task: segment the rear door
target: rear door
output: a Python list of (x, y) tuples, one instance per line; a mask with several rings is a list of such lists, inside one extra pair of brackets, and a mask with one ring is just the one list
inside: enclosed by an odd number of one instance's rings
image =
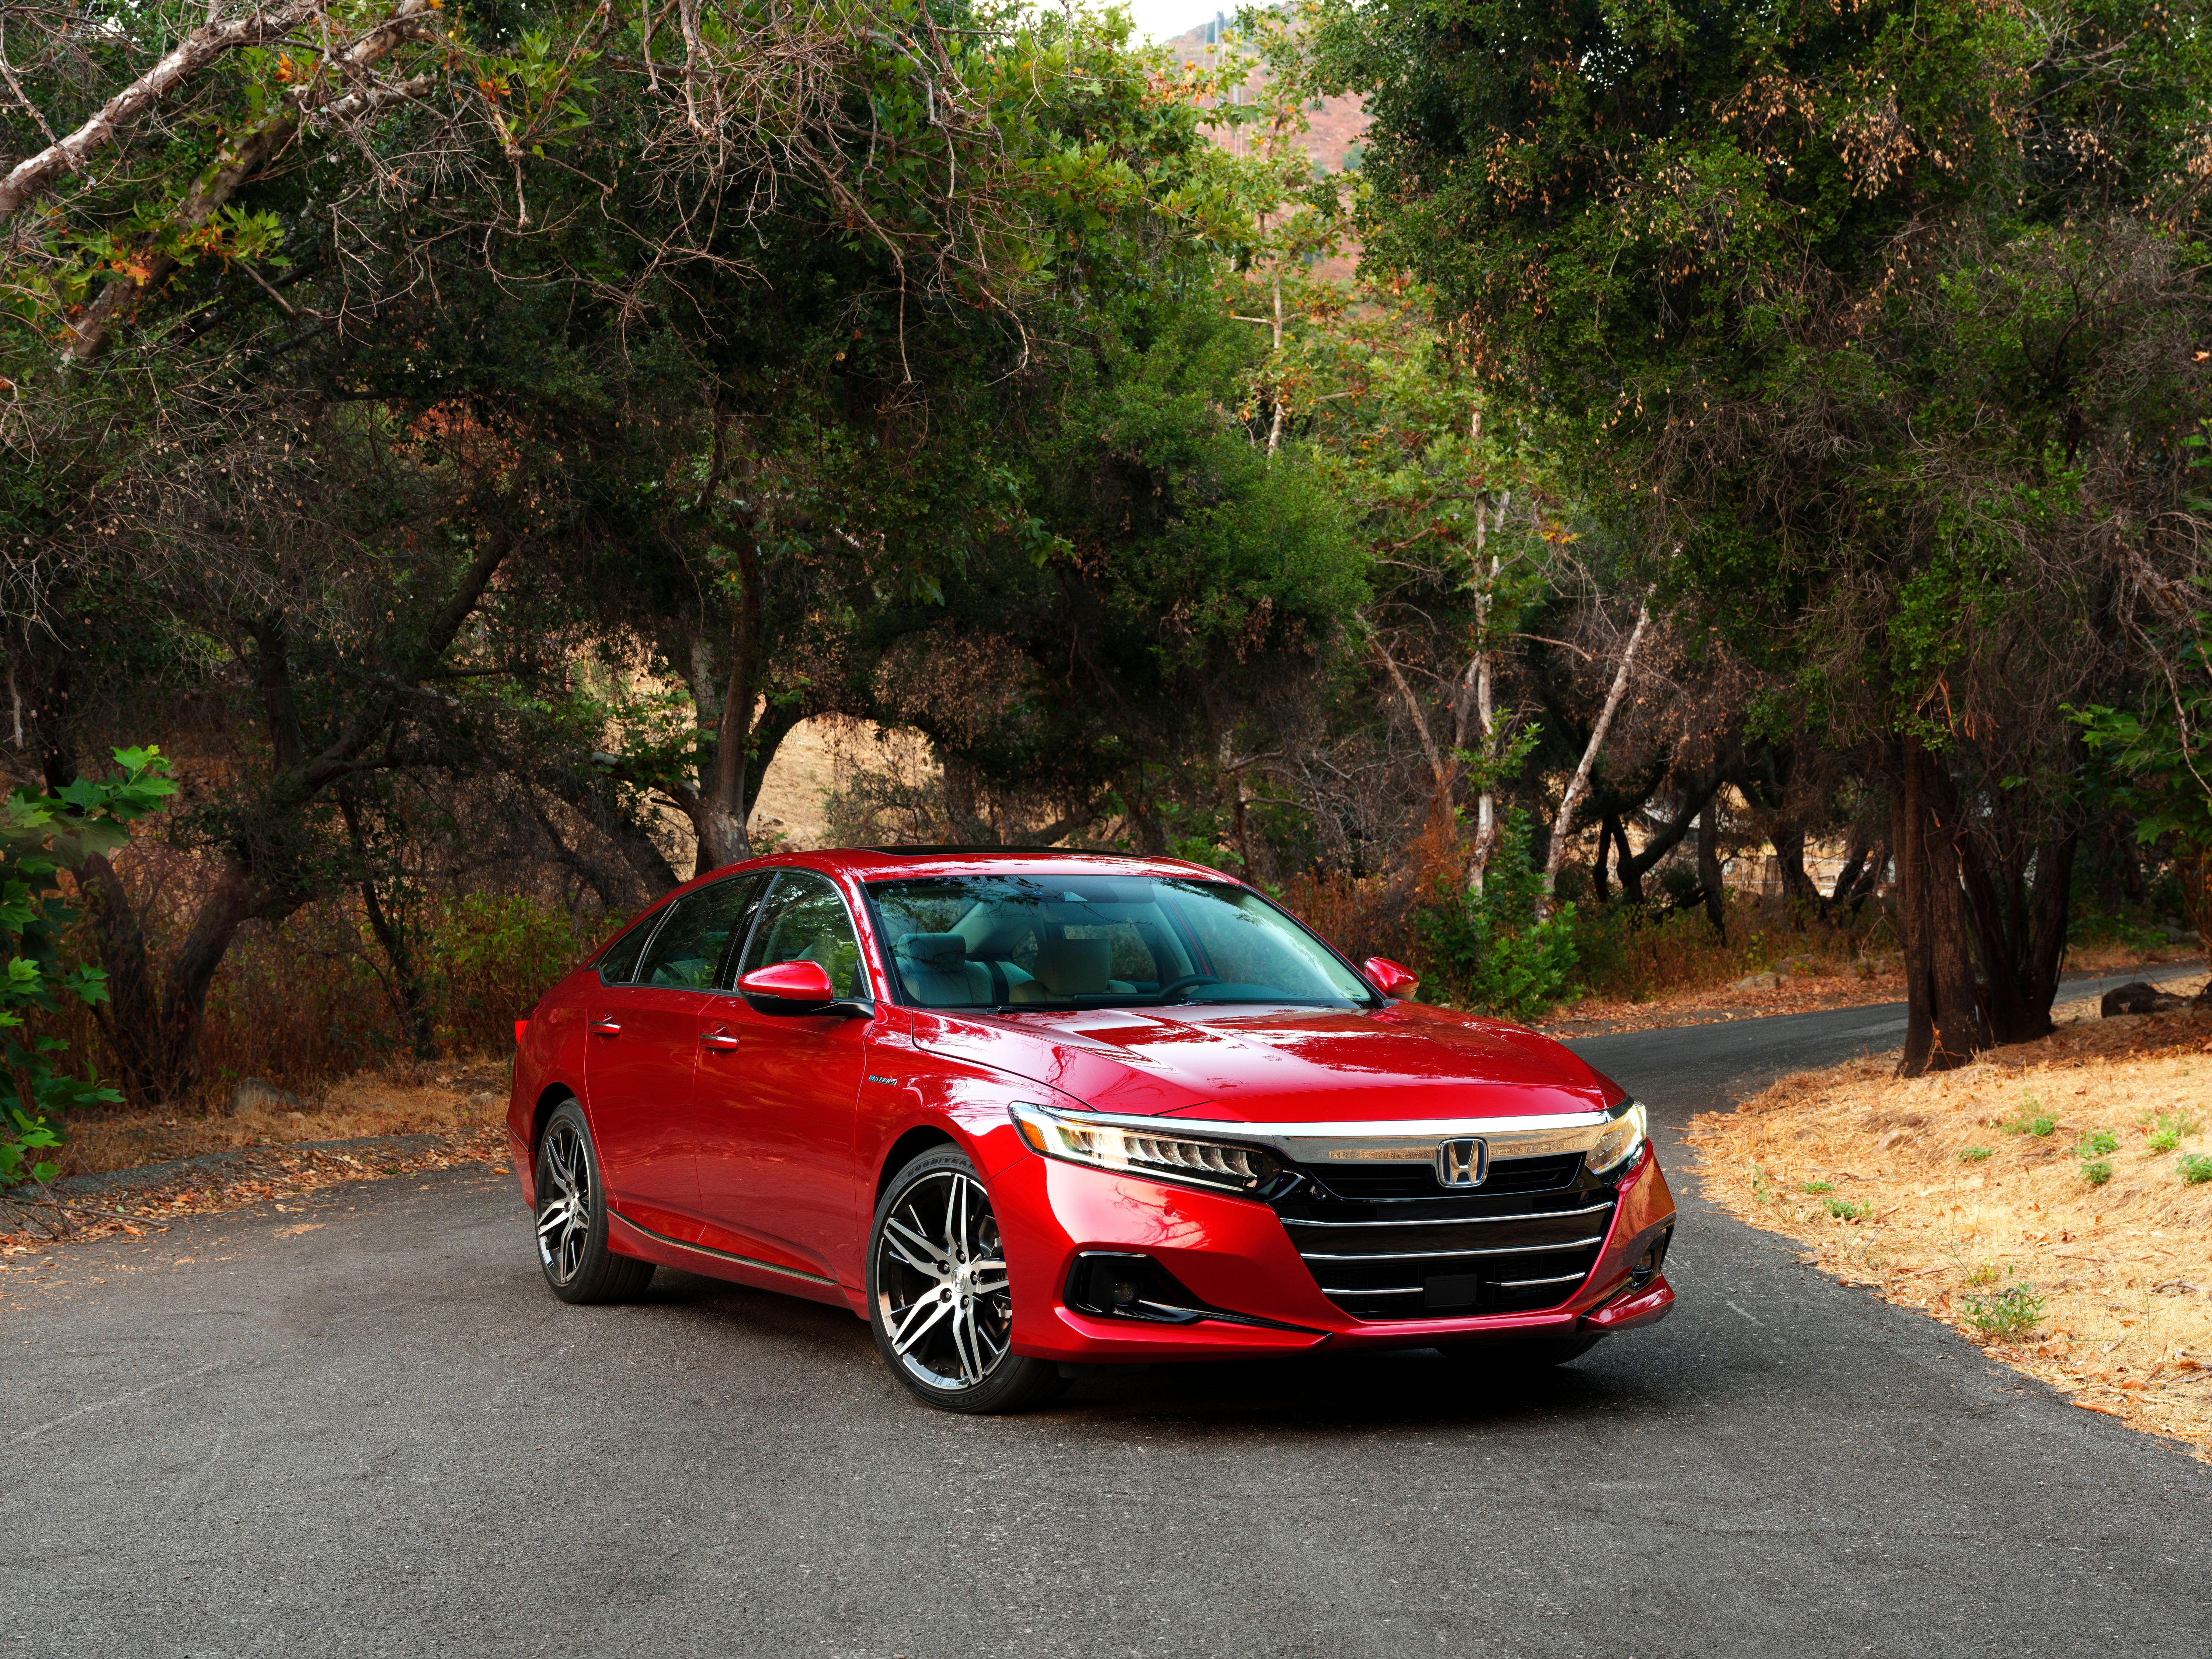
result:
[[(732, 943), (763, 884), (760, 876), (745, 874), (689, 892), (668, 908), (634, 965), (614, 963), (587, 1000), (585, 1081), (594, 1138), (614, 1207), (636, 1224), (673, 1237), (692, 1240), (699, 1231), (698, 1146), (692, 1113), (693, 1078), (699, 1047), (698, 1016), (719, 983)], [(604, 983), (610, 973), (623, 975), (616, 983)]]
[[(701, 1127), (701, 1200), (706, 1218), (736, 1238), (769, 1246), (791, 1264), (851, 1280), (856, 1228), (854, 1148), (858, 1094), (867, 1069), (867, 1045), (880, 1019), (757, 1014), (739, 995), (730, 994), (706, 1011), (699, 1022), (703, 1048), (694, 1091)], [(842, 997), (872, 995), (852, 918), (835, 884), (817, 872), (787, 869), (778, 872), (730, 980), (762, 967), (801, 959), (821, 963)]]

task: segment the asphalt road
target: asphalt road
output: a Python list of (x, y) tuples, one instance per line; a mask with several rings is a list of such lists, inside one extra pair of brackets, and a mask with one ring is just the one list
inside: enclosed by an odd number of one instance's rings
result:
[[(2006, 1371), (1944, 1328), (1826, 1280), (1781, 1243), (1711, 1212), (1677, 1178), (1686, 1217), (1668, 1270), (1683, 1297), (1675, 1316), (1533, 1383), (1483, 1385), (1425, 1353), (1179, 1368), (1085, 1380), (1052, 1411), (1013, 1419), (956, 1419), (914, 1406), (878, 1364), (862, 1325), (842, 1312), (665, 1272), (641, 1306), (569, 1310), (543, 1290), (512, 1184), (466, 1172), (336, 1190), (303, 1208), (188, 1221), (153, 1239), (60, 1250), (41, 1273), (0, 1278), (0, 1526), (14, 1542), (0, 1656), (422, 1654), (966, 1656), (2007, 1654), (2203, 1656), (2212, 1650), (2212, 1470)], [(1673, 1122), (1776, 1072), (1896, 1043), (1901, 1011), (1856, 1010), (1589, 1040), (1578, 1045)]]

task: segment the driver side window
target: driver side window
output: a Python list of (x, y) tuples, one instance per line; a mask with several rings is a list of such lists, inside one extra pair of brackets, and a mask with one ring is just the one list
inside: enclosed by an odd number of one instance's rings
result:
[(866, 998), (869, 992), (854, 927), (842, 899), (829, 879), (811, 872), (787, 870), (778, 872), (739, 969), (739, 975), (786, 962), (805, 959), (823, 966), (839, 998)]

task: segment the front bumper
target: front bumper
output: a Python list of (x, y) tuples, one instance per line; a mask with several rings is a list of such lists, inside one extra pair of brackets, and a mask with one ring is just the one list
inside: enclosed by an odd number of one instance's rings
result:
[[(1673, 1224), (1675, 1206), (1652, 1151), (1647, 1146), (1634, 1170), (1618, 1184), (1619, 1199), (1594, 1268), (1555, 1305), (1540, 1311), (1371, 1319), (1348, 1315), (1325, 1295), (1278, 1215), (1265, 1203), (1127, 1176), (1030, 1154), (1002, 1170), (990, 1184), (1012, 1289), (1015, 1351), (1028, 1356), (1076, 1363), (1136, 1363), (1303, 1352), (1318, 1348), (1392, 1348), (1611, 1332), (1655, 1322), (1670, 1310), (1674, 1297), (1662, 1273), (1635, 1286), (1631, 1268)], [(1079, 1256), (1095, 1251), (1147, 1255), (1207, 1306), (1266, 1324), (1208, 1319), (1170, 1326), (1090, 1313), (1068, 1306), (1066, 1290)]]

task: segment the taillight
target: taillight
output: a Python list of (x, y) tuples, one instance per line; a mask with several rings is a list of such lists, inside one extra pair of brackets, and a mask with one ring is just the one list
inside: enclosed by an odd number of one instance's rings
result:
[(515, 1039), (519, 1048), (524, 1041), (531, 1022), (527, 1017), (515, 1020)]

